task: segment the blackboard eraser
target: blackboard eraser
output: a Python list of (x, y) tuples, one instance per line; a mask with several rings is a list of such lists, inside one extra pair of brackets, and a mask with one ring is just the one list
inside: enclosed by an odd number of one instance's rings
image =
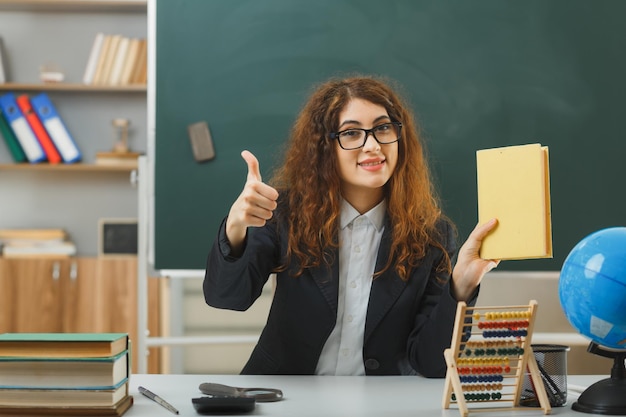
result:
[(205, 162), (211, 160), (215, 157), (215, 152), (211, 135), (207, 122), (199, 122), (188, 125), (188, 132), (194, 158), (197, 162)]

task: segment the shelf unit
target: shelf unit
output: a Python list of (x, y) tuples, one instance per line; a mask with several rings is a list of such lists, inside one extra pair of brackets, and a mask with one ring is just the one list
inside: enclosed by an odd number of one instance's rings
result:
[[(82, 162), (73, 164), (14, 163), (4, 143), (0, 144), (0, 170), (3, 174), (0, 183), (0, 196), (12, 195), (10, 203), (3, 207), (3, 215), (0, 221), (0, 228), (56, 227), (66, 229), (77, 245), (79, 256), (91, 256), (97, 254), (98, 224), (99, 218), (137, 218), (136, 167), (101, 165), (94, 164), (96, 152), (111, 150), (115, 139), (115, 131), (111, 122), (114, 118), (126, 118), (131, 121), (129, 138), (131, 150), (143, 153), (147, 146), (147, 85), (104, 86), (82, 84), (82, 78), (96, 33), (119, 34), (130, 37), (147, 38), (147, 0), (0, 0), (0, 24), (8, 70), (8, 82), (0, 85), (0, 95), (9, 92), (28, 95), (47, 92), (84, 156)], [(44, 64), (54, 64), (65, 73), (65, 81), (58, 83), (42, 83), (39, 79), (39, 67)], [(49, 206), (55, 209), (43, 212)]]

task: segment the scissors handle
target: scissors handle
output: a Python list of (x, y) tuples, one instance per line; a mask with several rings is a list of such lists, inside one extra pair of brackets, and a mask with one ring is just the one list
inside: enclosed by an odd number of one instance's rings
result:
[(240, 397), (253, 398), (258, 402), (272, 402), (281, 400), (283, 397), (282, 391), (278, 389), (268, 388), (242, 388), (216, 383), (201, 383), (199, 388), (202, 393), (213, 396), (223, 396)]

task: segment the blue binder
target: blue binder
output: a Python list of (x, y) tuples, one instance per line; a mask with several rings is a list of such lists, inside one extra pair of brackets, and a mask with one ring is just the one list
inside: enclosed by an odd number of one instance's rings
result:
[(82, 155), (69, 131), (58, 114), (53, 104), (46, 93), (42, 93), (31, 98), (31, 104), (43, 124), (65, 163), (71, 163), (81, 161)]

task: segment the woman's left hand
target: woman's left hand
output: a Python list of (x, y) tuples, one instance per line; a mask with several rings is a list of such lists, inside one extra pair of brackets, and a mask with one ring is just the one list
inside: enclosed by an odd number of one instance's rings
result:
[(479, 252), (483, 239), (497, 226), (497, 219), (493, 219), (481, 225), (476, 226), (460, 249), (458, 255), (457, 261), (454, 267), (452, 277), (452, 289), (457, 301), (467, 301), (472, 295), (486, 273), (498, 266), (500, 260), (487, 260), (480, 258)]

